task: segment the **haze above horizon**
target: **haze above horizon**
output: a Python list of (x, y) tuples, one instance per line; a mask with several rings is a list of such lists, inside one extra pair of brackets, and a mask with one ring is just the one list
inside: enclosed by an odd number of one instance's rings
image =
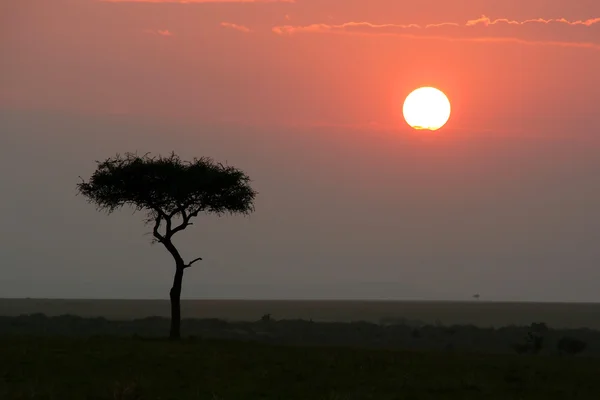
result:
[[(186, 271), (182, 298), (197, 297), (273, 298), (466, 299), (479, 292), (482, 300), (599, 302), (600, 262), (600, 156), (600, 113), (600, 2), (594, 0), (496, 1), (489, 0), (400, 2), (395, 0), (187, 1), (19, 0), (0, 4), (0, 166), (2, 229), (0, 236), (0, 293), (5, 297), (75, 297), (166, 298), (172, 281), (173, 263), (162, 247), (152, 245), (142, 215), (122, 211), (106, 217), (75, 194), (75, 184), (94, 170), (94, 161), (129, 151), (166, 154), (174, 150), (184, 158), (208, 156), (246, 170), (259, 193), (255, 213), (248, 217), (201, 217), (176, 239), (186, 257), (200, 255), (204, 260)], [(402, 102), (413, 89), (424, 86), (440, 88), (452, 102), (451, 118), (439, 131), (415, 132), (402, 119)]]

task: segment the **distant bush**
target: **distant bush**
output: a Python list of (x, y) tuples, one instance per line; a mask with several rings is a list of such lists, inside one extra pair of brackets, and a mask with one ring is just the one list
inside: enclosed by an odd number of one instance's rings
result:
[(261, 322), (265, 323), (268, 322), (272, 321), (272, 319), (271, 314), (264, 314), (261, 318)]
[(532, 323), (530, 327), (530, 332), (542, 336), (549, 332), (550, 329), (548, 327), (545, 323)]
[(586, 349), (587, 345), (586, 343), (578, 339), (566, 336), (560, 339), (557, 344), (557, 348), (560, 353), (563, 354), (565, 353), (571, 355), (575, 355), (580, 353)]
[(543, 323), (532, 323), (526, 336), (524, 343), (516, 343), (512, 346), (515, 351), (519, 354), (539, 354), (543, 348), (544, 340), (544, 335), (549, 332), (549, 328)]

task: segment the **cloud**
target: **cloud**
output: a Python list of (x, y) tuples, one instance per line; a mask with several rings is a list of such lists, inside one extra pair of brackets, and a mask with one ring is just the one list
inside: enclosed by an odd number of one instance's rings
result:
[(388, 28), (397, 28), (401, 29), (414, 28), (422, 28), (416, 24), (405, 25), (401, 24), (375, 24), (368, 22), (348, 22), (342, 24), (334, 25), (319, 23), (321, 24), (314, 24), (303, 26), (290, 26), (292, 25), (277, 26), (272, 28), (272, 32), (282, 35), (286, 34), (291, 35), (297, 33), (301, 33), (305, 32), (312, 33), (327, 33), (344, 31), (348, 28), (371, 28), (375, 29)]
[(248, 33), (252, 32), (252, 30), (245, 26), (227, 22), (221, 22), (220, 26), (227, 28), (236, 30), (244, 33)]
[(209, 3), (295, 3), (297, 0), (97, 0), (101, 2), (118, 3), (153, 3), (176, 4), (186, 4)]
[(584, 20), (580, 20), (570, 21), (563, 18), (555, 19), (542, 19), (544, 18), (531, 19), (520, 21), (504, 19), (505, 18), (492, 20), (484, 15), (477, 19), (467, 21), (466, 26), (476, 26), (474, 25), (482, 24), (486, 26), (499, 24), (520, 25), (530, 24), (534, 23), (549, 24), (557, 23), (558, 24), (564, 24), (574, 26), (580, 25), (587, 26), (591, 26), (600, 23), (600, 18), (595, 18)]
[(481, 25), (486, 27), (500, 24), (513, 25), (540, 24), (548, 25), (551, 24), (562, 24), (572, 26), (582, 26), (589, 27), (596, 24), (600, 24), (600, 18), (595, 18), (584, 20), (580, 20), (570, 21), (563, 18), (555, 19), (543, 19), (541, 18), (519, 21), (502, 18), (493, 20), (484, 15), (479, 18), (467, 21), (463, 24), (452, 22), (433, 23), (424, 25), (414, 24), (395, 24), (391, 23), (381, 24), (376, 24), (368, 22), (348, 22), (341, 24), (334, 25), (330, 24), (315, 24), (303, 26), (293, 26), (287, 25), (274, 27), (273, 32), (280, 34), (292, 34), (300, 32), (329, 32), (339, 30), (345, 30), (349, 28), (370, 28), (377, 29), (392, 28), (405, 30), (406, 29), (416, 29), (420, 30), (447, 27), (471, 27)]
[(168, 37), (171, 36), (173, 36), (173, 34), (170, 30), (166, 29), (151, 30), (149, 29), (144, 31), (145, 33), (150, 34)]
[(396, 24), (392, 23), (378, 24), (367, 22), (348, 22), (340, 24), (330, 24), (322, 23), (300, 26), (284, 25), (272, 27), (272, 32), (279, 35), (292, 35), (304, 33), (320, 33), (354, 35), (369, 35), (400, 36), (410, 38), (432, 39), (458, 41), (493, 42), (510, 42), (524, 44), (587, 48), (600, 50), (600, 45), (597, 41), (600, 36), (600, 30), (589, 30), (595, 25), (600, 29), (600, 18), (593, 18), (585, 20), (568, 20), (563, 18), (551, 19), (536, 18), (519, 21), (504, 18), (492, 19), (484, 15), (479, 18), (470, 20), (463, 23), (449, 22), (432, 23), (424, 25), (416, 24)]

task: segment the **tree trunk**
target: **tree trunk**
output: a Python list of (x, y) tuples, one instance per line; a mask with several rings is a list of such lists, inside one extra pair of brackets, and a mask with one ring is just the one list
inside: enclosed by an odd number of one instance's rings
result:
[(177, 265), (172, 288), (171, 287), (170, 293), (171, 313), (171, 317), (170, 340), (180, 340), (181, 309), (181, 304), (180, 304), (182, 285), (182, 281), (184, 270), (184, 265)]

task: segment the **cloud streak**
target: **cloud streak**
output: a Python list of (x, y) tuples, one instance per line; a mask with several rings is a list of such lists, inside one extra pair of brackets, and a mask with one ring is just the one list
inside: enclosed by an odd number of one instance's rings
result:
[(170, 30), (166, 29), (162, 29), (154, 30), (146, 29), (148, 30), (144, 30), (145, 33), (155, 35), (163, 36), (168, 37), (173, 36), (173, 34)]
[(487, 26), (499, 24), (518, 25), (535, 24), (533, 23), (544, 24), (564, 24), (572, 26), (582, 25), (583, 26), (591, 26), (600, 23), (600, 17), (584, 20), (578, 20), (570, 21), (564, 18), (552, 19), (542, 19), (544, 18), (530, 19), (521, 21), (504, 19), (505, 18), (492, 20), (484, 15), (477, 19), (467, 21), (466, 26), (484, 25)]
[(570, 21), (563, 18), (555, 19), (545, 19), (541, 18), (519, 21), (502, 18), (493, 20), (483, 14), (480, 18), (469, 20), (462, 24), (453, 22), (445, 22), (422, 25), (412, 23), (410, 24), (395, 24), (391, 23), (381, 24), (375, 24), (368, 22), (348, 22), (341, 24), (314, 24), (303, 26), (293, 26), (287, 25), (274, 27), (273, 32), (280, 34), (293, 34), (299, 32), (329, 32), (339, 30), (345, 30), (351, 28), (394, 29), (412, 29), (423, 30), (435, 28), (450, 27), (466, 27), (483, 26), (487, 27), (495, 25), (516, 25), (539, 24), (549, 25), (550, 24), (559, 24), (571, 26), (582, 26), (589, 27), (596, 24), (600, 24), (600, 17), (584, 20), (578, 20)]
[(239, 25), (234, 23), (225, 22), (221, 22), (220, 26), (224, 27), (225, 28), (236, 30), (243, 33), (249, 33), (253, 31), (249, 28), (243, 25)]
[[(568, 20), (563, 18), (549, 19), (538, 18), (519, 21), (504, 18), (492, 19), (484, 15), (479, 18), (470, 20), (463, 23), (449, 22), (434, 23), (423, 25), (411, 23), (407, 24), (396, 24), (392, 23), (376, 24), (369, 22), (348, 22), (340, 24), (329, 24), (323, 23), (300, 26), (284, 25), (272, 27), (272, 32), (278, 35), (287, 36), (304, 33), (319, 33), (353, 35), (402, 36), (400, 37), (456, 41), (485, 42), (508, 42), (533, 45), (541, 45), (586, 48), (600, 50), (600, 44), (593, 41), (565, 40), (561, 37), (557, 38), (556, 33), (564, 32), (557, 28), (543, 31), (553, 33), (553, 37), (547, 40), (543, 40), (538, 37), (543, 32), (538, 29), (534, 31), (524, 29), (524, 26), (534, 26), (547, 27), (551, 25), (568, 29), (577, 28), (587, 30), (596, 25), (600, 26), (600, 18), (593, 18), (585, 20)], [(523, 37), (525, 32), (534, 34), (534, 37)]]

